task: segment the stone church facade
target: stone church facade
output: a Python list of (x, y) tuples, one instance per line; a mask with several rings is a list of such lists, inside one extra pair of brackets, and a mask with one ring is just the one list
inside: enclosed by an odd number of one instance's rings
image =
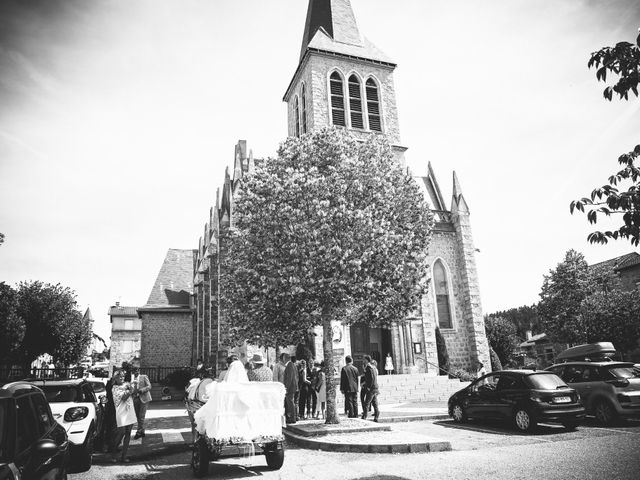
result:
[[(435, 220), (428, 258), (431, 279), (429, 290), (412, 316), (392, 325), (373, 328), (361, 325), (343, 325), (337, 322), (333, 326), (334, 352), (339, 359), (350, 353), (358, 364), (366, 353), (379, 360), (381, 372), (387, 353), (392, 356), (395, 373), (439, 373), (436, 340), (436, 326), (445, 340), (452, 367), (474, 370), (478, 361), (490, 368), (489, 349), (484, 328), (469, 209), (454, 171), (453, 176), (453, 193), (449, 209), (446, 204), (430, 163), (427, 176), (415, 178), (423, 190)], [(372, 43), (361, 35), (349, 0), (310, 0), (298, 66), (283, 98), (288, 107), (288, 134), (295, 137), (330, 124), (345, 128), (359, 138), (374, 135), (385, 135), (393, 147), (397, 160), (403, 164), (406, 147), (401, 144), (393, 75), (396, 64)], [(224, 319), (218, 309), (218, 291), (219, 260), (224, 253), (224, 234), (232, 222), (234, 190), (242, 176), (250, 173), (255, 162), (244, 140), (236, 144), (233, 173), (226, 171), (222, 192), (218, 191), (216, 205), (212, 207), (195, 255), (193, 288), (194, 326), (192, 359), (202, 358), (210, 364), (221, 363), (231, 347), (224, 337)], [(321, 333), (319, 329), (315, 344), (316, 358), (322, 357)]]

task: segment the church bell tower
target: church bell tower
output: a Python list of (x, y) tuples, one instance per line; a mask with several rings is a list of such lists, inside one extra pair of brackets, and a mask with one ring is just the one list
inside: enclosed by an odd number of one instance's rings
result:
[(309, 0), (308, 8), (298, 66), (283, 98), (288, 106), (288, 136), (299, 136), (314, 129), (332, 125), (349, 129), (357, 137), (364, 139), (369, 135), (386, 135), (393, 148), (397, 158), (404, 163), (403, 155), (406, 150), (400, 143), (400, 138), (393, 75), (396, 65), (391, 59), (360, 33), (351, 5), (349, 0)]

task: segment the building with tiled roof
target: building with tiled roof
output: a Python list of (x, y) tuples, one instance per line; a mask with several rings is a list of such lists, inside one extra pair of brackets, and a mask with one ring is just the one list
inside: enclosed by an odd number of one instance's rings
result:
[[(416, 178), (434, 215), (435, 223), (428, 259), (431, 269), (431, 286), (414, 315), (389, 327), (347, 326), (337, 321), (333, 329), (339, 339), (334, 345), (335, 357), (341, 360), (350, 353), (358, 365), (366, 353), (380, 362), (390, 353), (397, 373), (426, 373), (436, 376), (439, 372), (435, 330), (439, 328), (448, 350), (452, 368), (465, 368), (475, 373), (478, 360), (489, 368), (489, 348), (484, 328), (469, 209), (457, 176), (453, 173), (453, 193), (449, 208), (445, 202), (430, 163), (427, 176)], [(288, 136), (297, 136), (331, 125), (342, 127), (361, 140), (373, 135), (385, 135), (392, 146), (397, 161), (403, 164), (406, 147), (401, 144), (393, 74), (397, 64), (360, 33), (350, 0), (309, 0), (298, 65), (284, 95), (288, 113)], [(221, 240), (232, 221), (234, 190), (241, 177), (251, 170), (256, 163), (244, 140), (236, 145), (233, 171), (226, 170), (222, 192), (218, 191), (216, 205), (212, 207), (195, 255), (195, 267), (193, 272), (195, 325), (194, 357), (201, 357), (208, 363), (221, 365), (230, 346), (225, 334), (225, 318), (219, 314), (216, 300), (218, 296), (219, 254), (226, 249)], [(316, 345), (310, 345), (318, 360), (322, 358), (321, 332), (316, 332)]]
[(193, 349), (193, 313), (192, 302), (194, 258), (194, 249), (169, 249), (166, 255), (146, 304), (136, 310), (141, 322), (141, 336), (140, 361), (143, 367), (174, 367), (191, 365)]
[(625, 291), (640, 290), (640, 254), (637, 252), (632, 252), (627, 254), (597, 263), (589, 266), (589, 269), (601, 277), (609, 279), (613, 282), (613, 287)]

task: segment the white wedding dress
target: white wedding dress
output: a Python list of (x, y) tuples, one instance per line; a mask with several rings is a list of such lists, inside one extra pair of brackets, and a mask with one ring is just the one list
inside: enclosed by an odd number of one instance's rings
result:
[(220, 382), (213, 382), (207, 386), (208, 401), (194, 414), (197, 432), (219, 442), (228, 442), (237, 443), (281, 436), (283, 405), (285, 393), (284, 384), (277, 382), (249, 382), (245, 369), (241, 361), (235, 361), (231, 365), (224, 381)]

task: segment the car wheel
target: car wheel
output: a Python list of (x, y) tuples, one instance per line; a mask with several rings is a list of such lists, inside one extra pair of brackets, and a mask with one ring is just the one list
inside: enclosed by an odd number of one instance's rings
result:
[(617, 422), (617, 414), (615, 410), (609, 401), (605, 400), (600, 400), (595, 404), (594, 411), (596, 419), (601, 425), (611, 425)]
[(537, 423), (530, 411), (530, 410), (524, 407), (518, 407), (514, 412), (513, 418), (514, 424), (517, 430), (523, 432), (529, 432), (533, 431), (537, 427)]
[(466, 413), (464, 409), (461, 404), (455, 403), (457, 404), (454, 404), (451, 411), (451, 415), (453, 419), (456, 423), (462, 423), (466, 421), (467, 417)]
[(208, 472), (209, 462), (209, 452), (207, 444), (204, 438), (200, 437), (194, 444), (192, 452), (191, 466), (195, 476), (198, 478), (205, 476)]
[(280, 450), (276, 449), (265, 451), (265, 456), (268, 467), (272, 470), (278, 470), (282, 467), (284, 460), (284, 446)]
[(572, 431), (576, 429), (579, 424), (578, 422), (563, 422), (562, 424), (565, 429), (569, 431)]

